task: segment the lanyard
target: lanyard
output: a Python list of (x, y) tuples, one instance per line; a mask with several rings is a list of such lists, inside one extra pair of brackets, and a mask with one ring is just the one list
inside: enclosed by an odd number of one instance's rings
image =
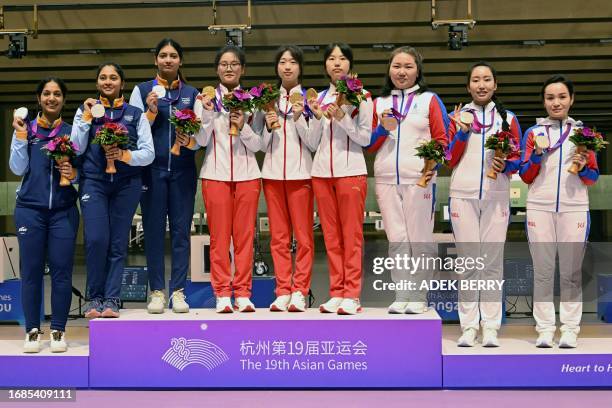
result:
[(408, 100), (403, 109), (401, 113), (398, 109), (398, 99), (399, 99), (398, 95), (393, 95), (393, 106), (392, 113), (396, 120), (400, 123), (405, 119), (411, 108), (412, 104), (414, 98), (416, 93), (410, 93)]
[[(160, 99), (167, 102), (171, 105), (175, 104), (178, 100), (181, 94), (182, 84), (183, 86), (182, 81), (179, 80), (178, 92), (177, 93), (175, 98), (169, 98), (165, 96), (161, 98)], [(158, 81), (156, 77), (153, 82), (154, 86), (158, 85)], [(167, 94), (171, 91), (168, 89)]]
[[(103, 118), (96, 119), (93, 121), (97, 124), (111, 122), (115, 123), (120, 121), (122, 119), (126, 109), (126, 103), (124, 102), (121, 107), (121, 110), (118, 116), (114, 118), (109, 117), (107, 113), (106, 112)], [(102, 103), (99, 100), (98, 103)], [(111, 110), (115, 108), (110, 108)]]
[(490, 124), (488, 125), (484, 125), (480, 122), (478, 118), (477, 111), (473, 109), (466, 110), (472, 113), (474, 117), (474, 121), (471, 126), (473, 131), (477, 133), (481, 132), (483, 129), (487, 129), (491, 127), (493, 125), (495, 118), (495, 107), (491, 112), (491, 117)]
[(38, 128), (37, 119), (36, 119), (31, 122), (31, 133), (37, 138), (43, 140), (47, 140), (52, 139), (57, 136), (61, 129), (63, 122), (60, 118), (60, 121), (56, 127), (52, 129), (51, 133), (47, 136), (40, 135), (38, 132)]
[[(561, 135), (558, 141), (553, 146), (548, 148), (546, 152), (553, 152), (561, 146), (568, 136), (570, 132), (571, 128), (571, 124), (567, 122), (566, 129)], [(549, 131), (551, 126), (550, 125), (546, 125), (545, 127), (547, 135), (550, 143), (550, 136)]]

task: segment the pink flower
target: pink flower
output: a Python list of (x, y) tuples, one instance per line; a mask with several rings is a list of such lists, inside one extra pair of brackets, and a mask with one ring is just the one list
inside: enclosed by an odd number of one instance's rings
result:
[(585, 127), (583, 128), (582, 129), (582, 135), (587, 138), (593, 138), (595, 135), (591, 128)]
[(194, 120), (196, 117), (195, 113), (192, 110), (188, 109), (185, 109), (181, 110), (176, 110), (174, 113), (175, 118), (179, 120)]
[(250, 93), (242, 89), (235, 89), (233, 92), (233, 96), (240, 101), (246, 101), (250, 99), (252, 99), (252, 97)]
[(349, 77), (346, 78), (347, 88), (353, 92), (361, 92), (363, 88), (363, 84), (362, 83), (358, 78), (353, 78)]
[(249, 92), (250, 95), (255, 98), (258, 98), (262, 96), (263, 90), (263, 89), (262, 85), (254, 87), (251, 88)]

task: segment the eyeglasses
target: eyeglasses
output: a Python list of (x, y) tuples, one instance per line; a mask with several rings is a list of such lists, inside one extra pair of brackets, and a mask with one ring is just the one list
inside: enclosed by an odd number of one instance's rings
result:
[(239, 68), (242, 64), (239, 62), (235, 62), (229, 63), (223, 62), (218, 65), (222, 70), (227, 70), (228, 67), (232, 69), (230, 70), (235, 70)]

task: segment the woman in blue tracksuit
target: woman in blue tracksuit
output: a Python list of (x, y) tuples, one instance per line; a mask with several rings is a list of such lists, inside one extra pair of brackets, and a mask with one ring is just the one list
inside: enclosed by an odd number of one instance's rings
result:
[(77, 192), (73, 186), (59, 186), (60, 174), (72, 180), (77, 176), (69, 161), (58, 166), (40, 149), (51, 140), (71, 133), (71, 125), (63, 121), (60, 115), (66, 98), (67, 88), (62, 79), (51, 77), (42, 80), (37, 87), (38, 102), (42, 112), (29, 123), (16, 116), (13, 121), (14, 132), (12, 140), (9, 165), (13, 173), (23, 177), (17, 196), (14, 217), (21, 256), (20, 263), (22, 282), (22, 302), (26, 323), (26, 334), (23, 352), (35, 353), (40, 351), (41, 339), (40, 323), (44, 264), (48, 262), (51, 278), (52, 310), (50, 342), (51, 352), (64, 352), (67, 348), (65, 329), (71, 302), (72, 273), (75, 243), (79, 220), (76, 204)]
[[(183, 292), (189, 267), (190, 247), (190, 231), (192, 222), (197, 181), (195, 158), (195, 152), (199, 147), (193, 138), (179, 133), (169, 121), (173, 110), (192, 109), (199, 91), (186, 83), (179, 69), (183, 59), (183, 48), (175, 41), (166, 37), (156, 46), (155, 61), (158, 71), (155, 79), (139, 84), (134, 88), (130, 98), (130, 104), (143, 109), (150, 124), (155, 148), (155, 161), (144, 169), (141, 203), (145, 241), (145, 248), (151, 296), (147, 309), (149, 313), (163, 313), (165, 306), (164, 288), (165, 264), (164, 260), (166, 221), (168, 216), (172, 249), (172, 264), (170, 288), (173, 312), (184, 313), (190, 311)], [(180, 155), (174, 155), (169, 152), (176, 140), (181, 146)], [(156, 86), (164, 89), (161, 97), (153, 90)]]
[[(90, 301), (86, 308), (86, 317), (119, 317), (121, 279), (127, 250), (128, 239), (133, 217), (140, 199), (142, 183), (141, 177), (142, 167), (151, 163), (154, 158), (154, 150), (149, 123), (141, 109), (127, 104), (123, 99), (124, 75), (122, 68), (115, 63), (104, 63), (97, 70), (97, 88), (99, 92), (99, 99), (88, 98), (75, 114), (71, 138), (80, 148), (79, 154), (83, 156), (79, 196), (84, 225), (87, 273), (87, 296)], [(97, 130), (107, 122), (119, 123), (128, 129), (128, 145), (111, 148), (105, 153), (100, 145), (91, 143)], [(104, 105), (105, 116), (99, 118), (93, 118), (92, 107), (97, 104)], [(107, 159), (116, 160), (116, 174), (106, 174), (105, 170)]]

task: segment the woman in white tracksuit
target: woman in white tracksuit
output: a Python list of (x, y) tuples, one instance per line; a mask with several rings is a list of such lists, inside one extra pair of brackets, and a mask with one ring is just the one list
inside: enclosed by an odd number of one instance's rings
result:
[[(449, 202), (451, 222), (459, 256), (473, 259), (485, 268), (481, 270), (473, 268), (462, 273), (460, 279), (472, 282), (476, 280), (503, 280), (503, 252), (510, 215), (509, 198), (510, 178), (518, 169), (521, 160), (518, 152), (521, 131), (517, 118), (512, 112), (506, 110), (494, 94), (497, 88), (495, 69), (482, 60), (471, 67), (467, 80), (467, 89), (473, 100), (463, 108), (459, 107), (450, 116), (454, 123), (449, 129), (451, 159), (448, 166), (453, 169), (450, 185)], [(459, 290), (459, 315), (462, 332), (458, 346), (473, 347), (480, 325), (483, 329), (482, 344), (487, 347), (499, 347), (497, 335), (502, 320), (502, 291), (484, 290)], [(517, 149), (505, 159), (494, 157), (494, 152), (484, 147), (487, 138), (502, 130), (512, 133), (512, 140)], [(461, 121), (460, 116), (463, 111), (471, 112), (473, 119), (471, 126)], [(496, 171), (498, 177), (494, 180), (486, 175), (491, 167)]]
[[(352, 71), (353, 57), (352, 49), (345, 43), (333, 43), (328, 46), (324, 54), (324, 62), (327, 75), (331, 81), (330, 86), (319, 94), (317, 99), (307, 101), (315, 116), (310, 122), (308, 134), (310, 146), (317, 147), (312, 170), (312, 182), (324, 236), (330, 276), (330, 299), (319, 307), (321, 313), (355, 314), (361, 311), (360, 298), (363, 273), (362, 263), (363, 245), (363, 227), (366, 193), (367, 195), (367, 170), (362, 147), (369, 144), (371, 135), (372, 103), (370, 94), (363, 90), (363, 99), (358, 107), (350, 106), (338, 106), (335, 82)], [(323, 116), (322, 110), (327, 111), (328, 117)]]
[[(216, 89), (214, 98), (204, 95), (200, 97), (200, 101), (193, 106), (195, 111), (202, 121), (201, 130), (195, 136), (197, 143), (206, 148), (205, 158), (200, 173), (202, 181), (202, 191), (206, 209), (211, 241), (210, 255), (211, 269), (211, 282), (216, 299), (216, 309), (217, 313), (248, 312), (255, 312), (255, 307), (251, 300), (255, 224), (261, 186), (261, 173), (254, 154), (262, 148), (262, 137), (249, 125), (252, 116), (239, 111), (231, 112), (224, 107), (222, 101), (224, 95), (240, 87), (240, 79), (245, 70), (246, 59), (244, 51), (238, 47), (229, 44), (217, 52), (215, 65), (220, 82)], [(229, 256), (230, 244), (233, 240), (235, 271), (233, 277)], [(238, 136), (230, 136), (229, 131), (232, 124), (240, 129)], [(233, 294), (235, 303), (230, 302)]]
[[(373, 129), (370, 151), (377, 151), (374, 167), (376, 182), (376, 195), (389, 244), (389, 257), (394, 258), (398, 255), (435, 257), (436, 252), (433, 236), (435, 195), (436, 191), (435, 171), (431, 171), (426, 175), (430, 181), (425, 189), (417, 185), (424, 164), (423, 160), (415, 155), (416, 148), (422, 143), (435, 139), (446, 148), (448, 121), (446, 109), (437, 95), (427, 90), (422, 71), (422, 58), (416, 49), (406, 46), (397, 49), (392, 52), (381, 97), (374, 100)], [(423, 313), (427, 308), (427, 291), (411, 290), (397, 290), (395, 300), (388, 308), (389, 313)], [(413, 281), (418, 285), (426, 275), (426, 267), (416, 271), (392, 269), (393, 282)]]
[[(529, 186), (527, 201), (527, 231), (534, 268), (534, 294), (533, 313), (539, 335), (536, 341), (536, 347), (552, 348), (555, 331), (555, 309), (553, 301), (554, 275), (557, 252), (559, 257), (561, 298), (560, 305), (561, 336), (559, 342), (559, 348), (576, 348), (582, 311), (581, 269), (586, 241), (589, 233), (589, 204), (587, 186), (594, 185), (599, 175), (595, 152), (576, 153), (576, 146), (568, 139), (576, 129), (583, 127), (582, 123), (567, 116), (574, 101), (574, 88), (571, 81), (560, 75), (554, 75), (545, 82), (541, 94), (548, 116), (537, 120), (537, 124), (527, 130), (523, 139), (523, 151), (520, 175)], [(571, 174), (567, 170), (574, 163), (579, 167), (579, 174)]]
[[(266, 114), (266, 125), (263, 130), (263, 143), (266, 153), (262, 168), (263, 186), (270, 220), (271, 242), (270, 246), (273, 260), (276, 282), (276, 299), (270, 306), (270, 311), (302, 312), (306, 310), (306, 301), (310, 288), (314, 255), (313, 228), (313, 206), (314, 201), (311, 178), (313, 147), (309, 146), (307, 137), (308, 122), (304, 114), (304, 106), (305, 92), (300, 84), (303, 70), (303, 54), (300, 48), (293, 46), (281, 46), (277, 52), (275, 60), (275, 68), (280, 87), (280, 96), (275, 110)], [(297, 248), (294, 273), (291, 249), (292, 234), (297, 238)], [(275, 129), (271, 126), (276, 122), (281, 126)], [(293, 99), (293, 95), (299, 95), (299, 101)]]

